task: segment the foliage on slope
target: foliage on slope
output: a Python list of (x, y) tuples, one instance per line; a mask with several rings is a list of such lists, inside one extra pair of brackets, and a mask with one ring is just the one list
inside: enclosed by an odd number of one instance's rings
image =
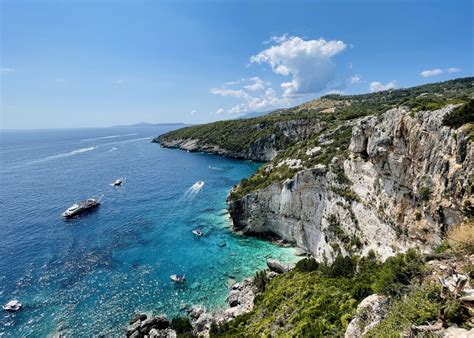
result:
[(160, 136), (161, 140), (169, 141), (177, 139), (198, 139), (200, 143), (215, 145), (223, 149), (234, 151), (245, 151), (250, 145), (263, 138), (275, 134), (278, 142), (278, 150), (283, 149), (292, 144), (292, 140), (282, 135), (277, 126), (278, 123), (291, 120), (314, 120), (321, 121), (327, 128), (331, 128), (348, 120), (363, 116), (379, 114), (391, 108), (404, 105), (416, 110), (433, 110), (451, 103), (458, 103), (467, 102), (474, 92), (473, 84), (474, 78), (464, 78), (440, 83), (429, 84), (411, 88), (386, 91), (375, 93), (348, 96), (344, 95), (328, 95), (321, 98), (293, 108), (278, 110), (272, 113), (254, 118), (221, 121), (179, 129)]
[(276, 277), (262, 287), (264, 291), (256, 297), (254, 309), (249, 313), (238, 317), (234, 320), (219, 327), (214, 325), (211, 332), (211, 336), (235, 337), (240, 336), (250, 337), (259, 336), (342, 336), (359, 302), (367, 296), (375, 292), (379, 293), (396, 294), (402, 285), (402, 290), (422, 276), (424, 268), (421, 256), (411, 249), (407, 254), (400, 254), (389, 259), (383, 264), (378, 263), (374, 256), (368, 258), (346, 257), (338, 256), (332, 266), (320, 265), (310, 260), (300, 261), (294, 270)]

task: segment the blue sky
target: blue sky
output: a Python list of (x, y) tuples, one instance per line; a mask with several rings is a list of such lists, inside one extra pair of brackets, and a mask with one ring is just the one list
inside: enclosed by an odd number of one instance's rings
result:
[(473, 75), (473, 1), (157, 1), (82, 1), (1, 0), (1, 128), (99, 127), (142, 122), (175, 122), (198, 123), (231, 118), (254, 111), (266, 111), (280, 107), (291, 106), (331, 92), (362, 93), (395, 87), (399, 88)]

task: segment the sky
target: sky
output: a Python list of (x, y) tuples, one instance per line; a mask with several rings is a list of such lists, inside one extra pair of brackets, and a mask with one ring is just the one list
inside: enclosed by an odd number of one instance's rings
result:
[(71, 0), (67, 1), (23, 0), (0, 0), (0, 129), (99, 127), (147, 122), (154, 123), (182, 122), (194, 124), (233, 118), (253, 112), (263, 112), (296, 105), (329, 93), (354, 94), (406, 87), (473, 75), (473, 4), (472, 0), (420, 1), (336, 1), (209, 1)]

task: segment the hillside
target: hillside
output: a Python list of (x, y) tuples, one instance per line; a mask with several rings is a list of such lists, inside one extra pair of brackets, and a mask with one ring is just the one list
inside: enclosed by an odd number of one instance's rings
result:
[[(216, 330), (217, 334), (232, 335), (284, 334), (301, 335), (310, 332), (340, 335), (346, 328), (363, 296), (382, 290), (377, 290), (379, 265), (368, 267), (371, 275), (366, 277), (359, 257), (367, 257), (380, 262), (414, 249), (426, 254), (441, 246), (450, 232), (463, 222), (469, 227), (464, 236), (472, 236), (474, 209), (474, 155), (472, 145), (474, 138), (474, 77), (404, 89), (352, 96), (329, 95), (293, 108), (278, 111), (254, 119), (225, 121), (185, 128), (165, 134), (154, 140), (164, 146), (267, 162), (252, 177), (242, 180), (229, 194), (228, 203), (234, 229), (248, 235), (278, 237), (300, 248), (325, 267), (320, 273), (302, 274), (297, 271), (283, 274), (278, 280), (281, 286), (273, 282), (260, 298), (255, 299), (255, 310), (248, 315), (236, 316), (237, 320)], [(358, 278), (336, 280), (329, 270), (340, 264), (343, 271), (352, 265), (350, 276), (357, 270)], [(330, 310), (319, 306), (320, 285), (335, 285), (328, 295), (335, 303), (328, 303)], [(436, 291), (409, 289), (414, 302), (420, 300), (424, 306), (429, 306), (426, 295)], [(352, 285), (366, 279), (370, 282), (364, 290), (352, 290)], [(301, 302), (301, 305), (286, 302), (285, 295)], [(431, 319), (440, 308), (428, 308)], [(321, 319), (320, 323), (310, 323), (312, 317)], [(334, 315), (330, 318), (321, 318), (328, 311)], [(352, 257), (353, 261), (341, 261), (343, 257)], [(418, 312), (412, 318), (423, 318)], [(467, 252), (472, 255), (472, 245)], [(418, 324), (423, 320), (412, 320)], [(287, 288), (282, 285), (296, 285)]]

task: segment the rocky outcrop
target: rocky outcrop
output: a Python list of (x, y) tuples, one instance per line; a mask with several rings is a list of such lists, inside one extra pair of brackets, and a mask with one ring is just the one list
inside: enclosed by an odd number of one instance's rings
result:
[(345, 333), (345, 338), (357, 338), (361, 337), (383, 320), (386, 316), (388, 312), (389, 304), (387, 297), (375, 294), (374, 294), (367, 297), (358, 305), (355, 316), (351, 321), (348, 326)]
[[(322, 126), (318, 119), (291, 119), (277, 122), (276, 122), (271, 133), (264, 133), (263, 137), (258, 137), (241, 150), (234, 150), (226, 146), (225, 141), (222, 145), (212, 144), (197, 138), (177, 138), (162, 136), (154, 138), (152, 142), (159, 143), (163, 147), (172, 148), (176, 148), (192, 152), (201, 152), (214, 154), (237, 159), (243, 159), (264, 162), (272, 160), (283, 146), (290, 142), (296, 142), (306, 138), (312, 134), (320, 131)], [(250, 128), (254, 130), (263, 130), (263, 126), (258, 123)]]
[(137, 337), (176, 338), (176, 332), (170, 328), (170, 324), (167, 318), (163, 316), (155, 317), (149, 317), (145, 314), (137, 314), (130, 320), (129, 325), (126, 330), (126, 336), (129, 337), (139, 338)]
[[(265, 188), (248, 194), (238, 200), (229, 200), (229, 209), (235, 229), (248, 234), (273, 233), (310, 253), (319, 260), (331, 260), (338, 253), (346, 254), (355, 252), (366, 254), (372, 249), (383, 259), (397, 252), (415, 246), (424, 251), (429, 251), (432, 245), (439, 243), (445, 231), (452, 225), (461, 222), (463, 205), (468, 201), (474, 205), (470, 189), (470, 177), (473, 171), (474, 156), (467, 130), (462, 127), (456, 130), (442, 125), (442, 118), (453, 109), (452, 105), (442, 109), (414, 113), (404, 108), (392, 109), (378, 117), (371, 116), (360, 119), (353, 128), (349, 154), (344, 158), (335, 158), (329, 166), (320, 165), (297, 172), (294, 177), (283, 182), (275, 182)], [(341, 183), (341, 176), (345, 177), (346, 182)]]

